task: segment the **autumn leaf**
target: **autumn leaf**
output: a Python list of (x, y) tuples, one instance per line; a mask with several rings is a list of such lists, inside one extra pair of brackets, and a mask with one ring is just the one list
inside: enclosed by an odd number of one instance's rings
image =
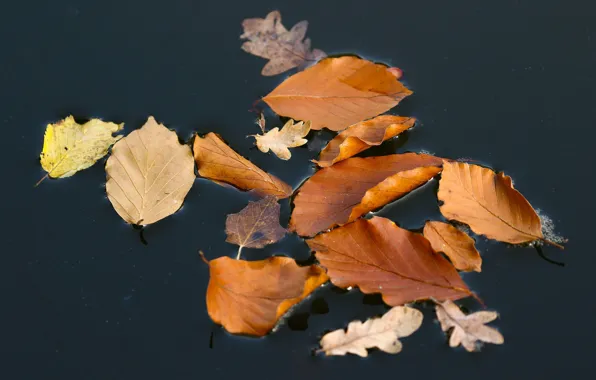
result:
[(311, 120), (313, 130), (319, 130), (325, 128), (335, 131), (342, 130), (351, 125), (361, 121), (378, 115), (392, 108), (412, 92), (401, 84), (394, 75), (385, 66), (352, 56), (335, 58), (327, 58), (313, 66), (288, 78), (262, 99), (279, 115), (290, 117), (296, 120)]
[(473, 295), (450, 262), (432, 250), (430, 244), (422, 235), (410, 232), (397, 226), (389, 219), (374, 216), (371, 220), (361, 219), (310, 239), (307, 243), (322, 266), (326, 269), (332, 283), (341, 288), (357, 286), (364, 294), (381, 293), (385, 303), (392, 306), (402, 305), (408, 302), (432, 298), (440, 300), (453, 300)]
[(208, 314), (214, 322), (220, 324), (230, 333), (262, 336), (266, 334), (275, 326), (277, 322), (291, 307), (304, 299), (317, 288), (329, 279), (322, 268), (315, 265), (299, 267), (293, 259), (285, 257), (272, 257), (265, 260), (255, 261), (234, 260), (228, 257), (221, 257), (208, 262), (210, 270), (210, 280), (208, 286), (206, 298)]
[(253, 190), (260, 195), (273, 195), (279, 198), (288, 198), (292, 193), (292, 188), (288, 185), (276, 177), (265, 172), (237, 153), (227, 145), (223, 141), (219, 136), (211, 132), (204, 137), (196, 136), (194, 143), (194, 155), (198, 168), (199, 175), (212, 180), (220, 184), (229, 184), (243, 190)]
[(286, 230), (279, 224), (280, 207), (275, 196), (268, 196), (256, 202), (251, 202), (242, 210), (238, 213), (228, 215), (226, 221), (227, 242), (239, 245), (238, 257), (239, 259), (243, 247), (254, 248), (261, 248), (279, 240), (286, 234)]
[(373, 146), (378, 146), (383, 142), (396, 136), (402, 132), (414, 126), (416, 118), (387, 115), (381, 115), (369, 120), (357, 123), (348, 127), (329, 142), (327, 146), (322, 150), (318, 161), (313, 161), (322, 167), (327, 167), (353, 156)]
[(442, 252), (446, 254), (457, 269), (464, 271), (474, 271), (481, 272), (481, 268), (482, 260), (475, 246), (475, 241), (464, 232), (447, 223), (435, 221), (427, 221), (424, 227), (423, 234), (429, 241), (432, 247), (435, 252)]
[(280, 131), (277, 127), (272, 129), (263, 135), (251, 135), (256, 138), (256, 143), (259, 150), (264, 153), (268, 153), (270, 149), (277, 157), (283, 160), (287, 160), (291, 158), (291, 153), (288, 148), (291, 148), (301, 146), (309, 141), (303, 137), (309, 133), (311, 124), (310, 121), (294, 123), (294, 121), (290, 118)]
[(369, 212), (397, 199), (425, 183), (440, 172), (443, 159), (428, 155), (408, 153), (376, 157), (358, 158), (351, 158), (318, 171), (301, 186), (294, 200), (294, 207), (290, 222), (290, 230), (295, 231), (302, 236), (312, 236), (327, 229), (350, 222)]
[(117, 124), (110, 122), (105, 122), (99, 119), (92, 119), (82, 125), (77, 123), (72, 115), (54, 124), (48, 124), (44, 136), (44, 142), (40, 158), (42, 167), (48, 174), (39, 181), (36, 186), (47, 177), (56, 178), (63, 178), (71, 176), (77, 172), (91, 166), (98, 160), (106, 155), (110, 146), (122, 138), (122, 135), (112, 136), (112, 134), (122, 130), (124, 124)]
[(184, 199), (194, 183), (195, 178), (193, 157), (189, 146), (180, 144), (176, 133), (170, 130), (150, 116), (142, 128), (134, 131), (114, 145), (112, 152), (106, 164), (107, 181), (106, 186), (107, 196), (117, 213), (128, 223), (148, 225), (156, 222), (176, 212), (182, 205)]
[(371, 348), (378, 347), (381, 351), (392, 354), (399, 353), (402, 349), (402, 345), (398, 338), (409, 336), (420, 327), (423, 319), (423, 314), (416, 309), (402, 306), (396, 306), (391, 309), (380, 318), (372, 318), (363, 323), (359, 321), (354, 321), (349, 324), (347, 330), (341, 329), (328, 333), (320, 341), (321, 349), (327, 356), (334, 355), (343, 355), (350, 353), (364, 357), (368, 356), (367, 348)]
[(309, 64), (325, 57), (325, 53), (318, 49), (311, 50), (311, 39), (304, 39), (308, 26), (308, 21), (302, 21), (298, 23), (289, 31), (281, 24), (281, 15), (279, 11), (271, 11), (265, 19), (257, 18), (245, 19), (242, 24), (244, 32), (240, 38), (249, 40), (242, 44), (242, 49), (251, 54), (271, 60), (262, 68), (262, 75), (271, 76), (279, 74), (296, 67), (302, 68)]
[(499, 315), (493, 311), (481, 311), (466, 315), (462, 312), (458, 306), (448, 300), (441, 303), (437, 303), (436, 308), (437, 317), (441, 325), (442, 330), (446, 332), (451, 328), (453, 328), (449, 341), (450, 347), (456, 347), (461, 344), (469, 353), (478, 350), (480, 342), (499, 344), (504, 344), (504, 338), (499, 331), (484, 324), (495, 320)]

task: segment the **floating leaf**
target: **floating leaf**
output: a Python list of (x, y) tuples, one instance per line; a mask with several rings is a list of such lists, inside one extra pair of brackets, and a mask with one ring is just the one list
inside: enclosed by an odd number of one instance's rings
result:
[(457, 269), (464, 271), (474, 271), (481, 272), (481, 268), (482, 260), (475, 246), (475, 241), (465, 233), (451, 225), (446, 223), (435, 221), (427, 221), (424, 227), (423, 234), (429, 241), (432, 247), (435, 252), (442, 252), (446, 254)]
[(288, 148), (297, 147), (306, 144), (308, 140), (303, 137), (309, 133), (311, 124), (310, 121), (294, 123), (294, 121), (290, 118), (280, 131), (277, 127), (272, 129), (263, 135), (252, 135), (255, 137), (257, 146), (261, 152), (266, 153), (270, 150), (280, 159), (287, 160), (291, 158), (291, 153)]

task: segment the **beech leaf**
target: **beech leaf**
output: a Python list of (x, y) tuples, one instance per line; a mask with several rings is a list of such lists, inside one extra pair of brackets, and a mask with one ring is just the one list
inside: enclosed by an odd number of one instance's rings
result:
[(310, 121), (294, 123), (294, 120), (289, 119), (280, 131), (277, 127), (272, 129), (263, 135), (254, 135), (258, 149), (264, 153), (268, 153), (270, 149), (277, 157), (283, 160), (287, 160), (291, 158), (291, 153), (288, 148), (291, 148), (301, 146), (309, 142), (304, 137), (309, 133), (311, 124)]
[(335, 58), (327, 58), (313, 66), (288, 78), (262, 99), (279, 115), (290, 117), (296, 120), (311, 120), (313, 130), (319, 130), (325, 128), (335, 131), (342, 130), (353, 124), (378, 115), (392, 108), (412, 92), (401, 84), (386, 66), (351, 56)]
[(343, 328), (324, 335), (320, 342), (322, 351), (327, 355), (343, 355), (350, 353), (364, 357), (368, 356), (367, 348), (372, 348), (377, 347), (382, 351), (387, 353), (394, 354), (399, 353), (402, 349), (402, 345), (398, 338), (409, 336), (421, 326), (423, 318), (423, 314), (419, 311), (413, 308), (402, 306), (396, 306), (389, 310), (380, 318), (372, 318), (363, 323), (359, 321), (354, 321), (349, 324), (345, 332)]
[(481, 268), (482, 260), (475, 246), (475, 241), (464, 232), (447, 223), (435, 221), (427, 221), (424, 227), (423, 234), (429, 241), (432, 247), (435, 252), (442, 252), (446, 254), (457, 269), (464, 271), (474, 271), (481, 272)]

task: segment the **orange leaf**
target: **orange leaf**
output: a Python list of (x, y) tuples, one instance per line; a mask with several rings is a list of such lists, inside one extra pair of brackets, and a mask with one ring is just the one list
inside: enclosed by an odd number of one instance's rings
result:
[(441, 171), (442, 159), (429, 155), (409, 153), (375, 157), (351, 158), (317, 172), (303, 184), (294, 200), (294, 207), (290, 222), (290, 229), (303, 236), (312, 236), (327, 229), (350, 222), (369, 212), (397, 199), (428, 181)]
[(385, 304), (396, 306), (409, 302), (432, 298), (439, 300), (453, 300), (473, 295), (455, 269), (445, 258), (433, 251), (429, 243), (422, 235), (410, 232), (399, 227), (389, 219), (374, 216), (371, 220), (360, 219), (352, 223), (317, 236), (307, 241), (322, 266), (326, 268), (331, 281), (335, 285), (342, 288), (357, 286), (364, 294), (381, 293)]
[(423, 234), (429, 241), (432, 247), (435, 252), (442, 252), (446, 254), (457, 269), (464, 271), (474, 271), (481, 272), (481, 266), (482, 260), (475, 246), (475, 241), (470, 236), (451, 225), (446, 223), (435, 221), (427, 221), (424, 227)]
[(280, 199), (288, 197), (292, 194), (292, 188), (287, 184), (276, 177), (265, 172), (230, 148), (217, 134), (211, 132), (202, 138), (197, 135), (194, 142), (194, 157), (198, 167), (199, 175), (221, 184), (225, 182), (243, 190), (253, 190), (261, 195), (273, 195)]
[(313, 161), (322, 167), (327, 167), (353, 156), (373, 146), (377, 146), (389, 139), (414, 126), (416, 119), (414, 118), (389, 115), (381, 115), (369, 120), (352, 125), (340, 133), (328, 143), (328, 145), (322, 150), (318, 161)]
[(265, 260), (255, 261), (234, 260), (228, 257), (221, 257), (209, 262), (210, 272), (210, 278), (206, 298), (208, 314), (214, 322), (220, 324), (231, 333), (261, 336), (266, 335), (289, 308), (301, 301), (329, 279), (323, 269), (315, 265), (300, 268), (293, 259), (285, 257), (272, 257)]
[(401, 84), (394, 75), (385, 66), (352, 56), (325, 59), (313, 66), (288, 78), (263, 99), (277, 114), (299, 120), (310, 120), (312, 124), (311, 129), (316, 130), (326, 128), (336, 131), (342, 130), (353, 124), (378, 115), (392, 108), (412, 92)]

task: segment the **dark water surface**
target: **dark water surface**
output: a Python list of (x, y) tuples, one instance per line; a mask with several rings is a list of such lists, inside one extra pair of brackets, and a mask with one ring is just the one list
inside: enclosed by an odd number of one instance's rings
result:
[[(593, 147), (596, 122), (596, 45), (595, 2), (586, 1), (294, 1), (54, 1), (4, 1), (0, 7), (0, 124), (2, 128), (2, 227), (0, 339), (2, 379), (207, 379), (252, 377), (265, 379), (420, 378), (582, 378), (585, 370), (594, 369), (594, 297), (596, 253), (592, 247), (594, 204)], [(204, 308), (208, 269), (196, 253), (201, 248), (209, 258), (235, 254), (236, 247), (225, 242), (225, 215), (243, 208), (251, 196), (198, 178), (180, 212), (144, 230), (148, 245), (140, 243), (139, 232), (122, 222), (105, 196), (104, 160), (69, 179), (46, 181), (34, 190), (33, 185), (43, 174), (38, 159), (46, 124), (72, 114), (79, 120), (95, 117), (125, 123), (125, 133), (140, 127), (150, 114), (188, 140), (194, 132), (217, 131), (240, 153), (295, 187), (314, 171), (311, 163), (322, 143), (295, 149), (290, 163), (258, 152), (246, 135), (258, 132), (249, 109), (254, 101), (274, 88), (286, 76), (262, 77), (259, 72), (266, 61), (240, 51), (241, 20), (247, 17), (263, 17), (271, 10), (280, 9), (287, 27), (307, 18), (313, 45), (332, 54), (352, 53), (404, 69), (404, 82), (416, 92), (392, 112), (419, 118), (421, 124), (401, 138), (367, 154), (426, 150), (441, 156), (474, 158), (512, 176), (518, 189), (557, 224), (557, 232), (570, 239), (565, 252), (544, 248), (548, 257), (567, 263), (564, 268), (547, 263), (533, 250), (477, 239), (484, 261), (482, 274), (464, 274), (465, 281), (502, 317), (495, 323), (507, 339), (504, 346), (486, 346), (479, 355), (448, 347), (429, 305), (422, 306), (426, 319), (420, 331), (403, 341), (405, 350), (397, 356), (374, 353), (368, 359), (310, 356), (322, 333), (385, 311), (378, 298), (354, 291), (342, 294), (328, 285), (298, 307), (294, 316), (274, 334), (262, 339), (236, 338), (213, 326)], [(420, 228), (425, 220), (439, 217), (435, 182), (377, 213), (409, 228)], [(305, 261), (311, 253), (301, 239), (291, 236), (263, 250), (245, 250), (245, 259), (257, 259), (280, 253)], [(461, 303), (475, 311), (479, 306), (469, 299)], [(283, 220), (289, 219), (289, 205), (285, 200)], [(282, 124), (272, 116), (269, 127)]]

